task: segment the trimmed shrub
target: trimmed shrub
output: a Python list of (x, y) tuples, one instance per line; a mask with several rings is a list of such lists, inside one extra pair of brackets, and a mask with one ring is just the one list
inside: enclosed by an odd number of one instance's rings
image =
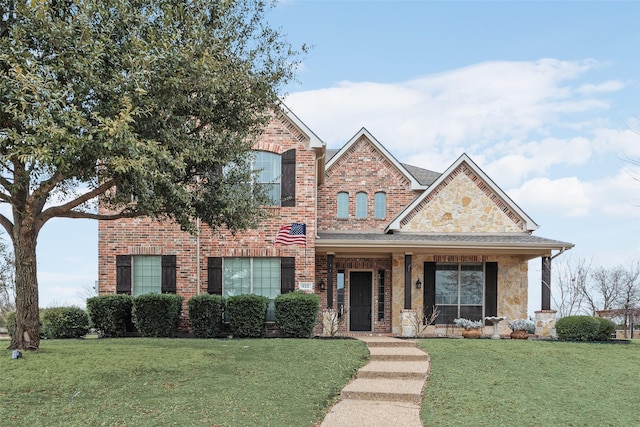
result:
[(132, 314), (133, 298), (129, 295), (121, 294), (105, 295), (88, 298), (86, 302), (88, 313), (93, 326), (98, 331), (99, 337), (103, 338), (114, 337), (121, 337), (125, 335), (128, 327), (132, 324)]
[(182, 307), (183, 297), (175, 294), (146, 294), (134, 298), (133, 303), (132, 315), (136, 327), (142, 336), (147, 337), (175, 337), (176, 331), (179, 324), (181, 311)]
[(226, 310), (233, 335), (240, 338), (247, 337), (260, 337), (263, 329), (268, 305), (268, 298), (263, 296), (248, 294), (229, 297), (226, 301)]
[(224, 304), (224, 300), (222, 296), (216, 295), (203, 294), (189, 299), (188, 304), (189, 314), (193, 335), (198, 338), (213, 338), (218, 336), (220, 332), (222, 323), (222, 315)]
[(556, 323), (556, 330), (559, 340), (578, 341), (590, 341), (594, 340), (600, 327), (600, 322), (595, 318), (591, 316), (569, 316), (559, 319)]
[(48, 308), (41, 311), (40, 316), (42, 325), (41, 329), (41, 333), (44, 338), (52, 339), (69, 338), (79, 338), (85, 336), (89, 331), (89, 317), (85, 310), (75, 306), (70, 307), (62, 307)]
[(317, 295), (296, 291), (280, 295), (275, 298), (275, 322), (281, 334), (286, 337), (305, 338), (310, 338), (313, 334), (313, 329), (316, 323), (320, 305), (320, 299)]
[(605, 318), (595, 317), (595, 318), (599, 323), (599, 327), (594, 340), (599, 341), (606, 341), (611, 340), (612, 335), (614, 332), (616, 327), (614, 322), (610, 320)]

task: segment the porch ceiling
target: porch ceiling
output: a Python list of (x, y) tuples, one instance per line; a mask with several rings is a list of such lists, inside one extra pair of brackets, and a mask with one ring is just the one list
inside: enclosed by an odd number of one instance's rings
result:
[(485, 234), (473, 234), (457, 233), (445, 234), (427, 233), (423, 234), (403, 233), (392, 234), (374, 233), (342, 233), (320, 232), (315, 242), (316, 250), (343, 254), (348, 253), (358, 254), (379, 253), (410, 252), (414, 253), (474, 255), (504, 255), (521, 256), (527, 259), (551, 255), (551, 252), (571, 249), (574, 244), (531, 235), (527, 233)]

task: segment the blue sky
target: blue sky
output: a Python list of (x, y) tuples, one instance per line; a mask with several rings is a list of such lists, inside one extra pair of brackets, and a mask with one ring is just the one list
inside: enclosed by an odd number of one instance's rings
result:
[[(268, 18), (295, 45), (306, 43), (312, 46), (298, 72), (298, 82), (287, 86), (286, 104), (331, 148), (339, 148), (364, 126), (402, 162), (442, 172), (465, 151), (540, 227), (536, 235), (572, 242), (577, 246), (562, 257), (582, 257), (604, 267), (640, 260), (640, 171), (625, 159), (640, 159), (640, 63), (636, 44), (640, 38), (640, 2), (614, 2), (354, 1), (282, 1)], [(82, 303), (81, 294), (97, 280), (97, 226), (95, 222), (59, 219), (45, 225), (38, 246), (41, 305)], [(539, 308), (539, 262), (529, 267), (532, 278), (530, 312)]]

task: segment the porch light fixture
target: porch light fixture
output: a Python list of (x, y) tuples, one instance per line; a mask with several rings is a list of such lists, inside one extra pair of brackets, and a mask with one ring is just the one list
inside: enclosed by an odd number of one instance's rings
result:
[(319, 288), (324, 291), (326, 287), (325, 288), (325, 283), (323, 279), (320, 279), (319, 284)]
[(417, 289), (421, 289), (422, 285), (422, 281), (421, 283), (420, 279), (417, 279), (416, 284), (415, 282), (416, 288)]

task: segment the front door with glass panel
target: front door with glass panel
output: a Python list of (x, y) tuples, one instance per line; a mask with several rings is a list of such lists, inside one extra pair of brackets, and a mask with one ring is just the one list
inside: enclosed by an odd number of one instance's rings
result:
[(351, 331), (371, 331), (372, 307), (372, 272), (350, 272), (349, 300), (350, 328)]

